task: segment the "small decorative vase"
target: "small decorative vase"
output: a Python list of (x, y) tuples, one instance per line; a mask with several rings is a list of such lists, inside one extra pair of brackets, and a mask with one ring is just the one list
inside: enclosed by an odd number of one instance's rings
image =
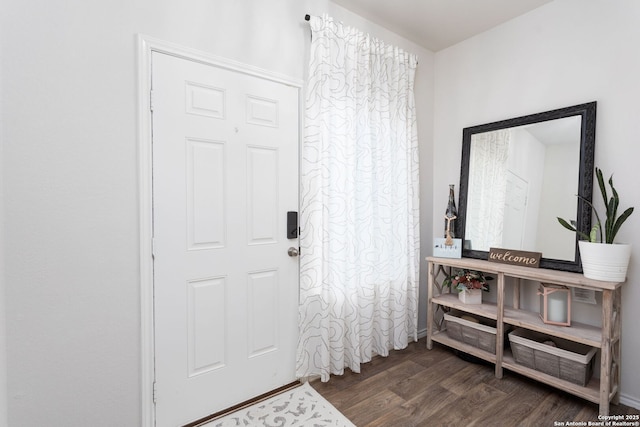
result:
[(584, 276), (588, 278), (599, 280), (617, 282), (624, 282), (626, 279), (626, 275), (631, 253), (631, 244), (608, 244), (579, 241), (579, 247)]
[(455, 238), (459, 237), (456, 228), (456, 219), (458, 214), (455, 202), (454, 189), (454, 185), (450, 183), (449, 188), (449, 195), (447, 207), (445, 212), (444, 233), (444, 238), (447, 238), (450, 234), (451, 238)]
[(470, 290), (466, 290), (458, 293), (459, 300), (465, 304), (482, 304), (482, 289), (472, 289)]

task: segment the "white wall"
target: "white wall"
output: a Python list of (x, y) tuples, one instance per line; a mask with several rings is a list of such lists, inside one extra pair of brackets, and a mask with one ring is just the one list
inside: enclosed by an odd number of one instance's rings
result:
[(418, 54), (420, 62), (416, 77), (417, 105), (422, 167), (423, 239), (431, 241), (433, 72), (433, 54), (324, 0), (186, 0), (118, 0), (109, 2), (93, 0), (4, 0), (0, 21), (2, 48), (2, 130), (4, 191), (6, 307), (7, 311), (9, 424), (13, 426), (138, 426), (141, 418), (141, 354), (138, 243), (138, 176), (136, 35), (141, 33), (301, 79), (305, 77), (310, 32), (303, 15), (327, 13)]
[[(529, 13), (482, 34), (436, 54), (434, 141), (434, 159), (448, 159), (434, 163), (434, 212), (439, 213), (445, 210), (447, 183), (458, 182), (462, 129), (466, 127), (592, 101), (598, 101), (595, 162), (607, 175), (615, 171), (615, 181), (624, 208), (631, 206), (640, 209), (640, 194), (637, 190), (637, 160), (640, 155), (638, 137), (640, 56), (637, 51), (640, 44), (640, 2), (625, 0), (602, 1), (596, 0), (555, 0)], [(640, 274), (640, 210), (622, 227), (618, 240), (634, 243), (634, 249), (628, 274), (629, 279), (623, 288), (622, 401), (640, 408), (640, 334), (636, 331), (637, 309), (640, 305), (640, 288), (636, 283)], [(434, 221), (434, 233), (440, 230), (440, 221)], [(558, 224), (557, 233), (565, 232)], [(596, 192), (594, 200), (601, 201)]]
[(543, 231), (549, 230), (557, 231), (557, 217), (566, 218), (574, 218), (575, 216), (577, 202), (575, 182), (566, 177), (579, 177), (579, 164), (575, 160), (579, 150), (578, 138), (574, 144), (553, 144), (546, 147), (543, 173), (544, 179), (542, 191), (544, 203), (541, 204), (537, 217), (539, 218), (539, 229), (544, 232), (539, 233), (537, 245), (539, 251), (549, 258), (560, 259), (569, 259), (566, 254), (574, 254), (575, 248), (575, 241), (573, 233), (569, 232), (563, 234), (559, 233), (550, 234)]
[[(7, 411), (7, 373), (6, 369), (7, 365), (6, 359), (7, 353), (6, 326), (5, 282), (4, 249), (4, 189), (2, 168), (3, 162), (3, 126), (2, 103), (0, 103), (0, 427), (8, 427)], [(2, 51), (0, 51), (0, 99), (2, 99), (2, 89), (3, 85), (2, 74)], [(0, 6), (0, 15), (2, 15), (3, 3)], [(0, 33), (0, 44), (1, 46), (2, 35)]]

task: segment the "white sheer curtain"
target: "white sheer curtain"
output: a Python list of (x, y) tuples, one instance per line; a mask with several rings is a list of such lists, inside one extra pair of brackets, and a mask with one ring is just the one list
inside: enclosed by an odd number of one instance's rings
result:
[(501, 247), (503, 239), (504, 220), (507, 183), (507, 164), (511, 134), (509, 129), (474, 134), (471, 143), (471, 151), (468, 188), (474, 190), (467, 193), (467, 223), (477, 225), (466, 229), (465, 240), (470, 240), (473, 250), (487, 250), (492, 247)]
[(297, 377), (320, 375), (323, 382), (332, 374), (343, 374), (345, 366), (358, 373), (360, 363), (370, 361), (374, 354), (386, 356), (390, 349), (401, 349), (417, 337), (419, 245), (418, 154), (413, 87), (417, 57), (324, 16), (311, 18), (312, 40), (305, 117), (305, 134), (301, 167), (301, 243), (300, 336), (297, 358)]

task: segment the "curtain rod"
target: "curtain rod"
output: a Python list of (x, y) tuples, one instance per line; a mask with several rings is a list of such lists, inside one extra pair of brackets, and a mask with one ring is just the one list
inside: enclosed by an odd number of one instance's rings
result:
[[(310, 21), (311, 16), (308, 14), (306, 14), (304, 18), (306, 22), (307, 21)], [(416, 62), (416, 66), (418, 63), (419, 62)]]

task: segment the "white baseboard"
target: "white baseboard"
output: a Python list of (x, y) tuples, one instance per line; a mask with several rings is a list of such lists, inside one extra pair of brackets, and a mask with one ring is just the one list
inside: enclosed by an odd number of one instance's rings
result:
[(640, 409), (640, 399), (621, 393), (620, 396), (620, 403), (627, 406), (637, 409)]

